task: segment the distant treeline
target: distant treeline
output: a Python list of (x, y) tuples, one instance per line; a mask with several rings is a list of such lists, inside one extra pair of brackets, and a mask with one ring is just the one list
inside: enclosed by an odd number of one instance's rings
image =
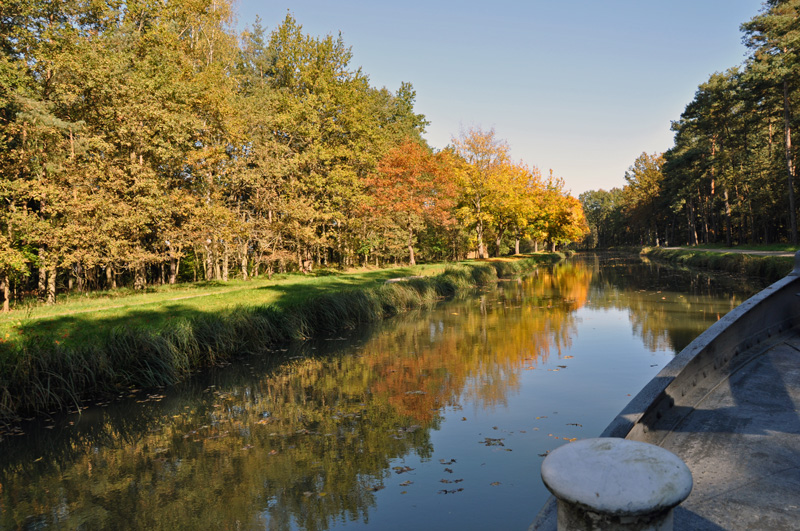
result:
[(580, 197), (593, 232), (587, 243), (592, 247), (630, 244), (673, 245), (707, 243), (743, 244), (788, 242), (797, 243), (797, 208), (795, 196), (797, 107), (800, 100), (800, 0), (767, 0), (761, 13), (741, 26), (750, 55), (742, 66), (714, 74), (700, 86), (680, 118), (671, 124), (675, 134), (674, 146), (663, 154), (642, 154), (626, 174), (627, 184), (621, 189), (589, 191)]
[(352, 53), (340, 37), (312, 37), (289, 15), (270, 33), (257, 21), (240, 36), (231, 29), (232, 11), (230, 0), (122, 0), (114, 2), (9, 0), (0, 5), (0, 249), (0, 297), (5, 301), (34, 292), (51, 303), (60, 289), (84, 290), (205, 279), (226, 280), (230, 274), (242, 277), (319, 267), (462, 258), (471, 252), (486, 257), (491, 241), (493, 254), (519, 250), (520, 241), (555, 245), (581, 238), (586, 228), (579, 202), (566, 193), (561, 180), (509, 160), (507, 143), (478, 127), (461, 133), (446, 150), (435, 153), (421, 137), (428, 122), (416, 111), (413, 85), (404, 82), (395, 92), (371, 86), (366, 74), (351, 64)]

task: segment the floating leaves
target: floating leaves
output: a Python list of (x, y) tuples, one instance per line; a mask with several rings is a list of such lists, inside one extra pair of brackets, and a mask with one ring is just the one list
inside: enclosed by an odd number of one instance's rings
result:
[(407, 466), (395, 466), (397, 467), (393, 467), (393, 470), (398, 474), (406, 473), (414, 470), (415, 469)]
[(489, 446), (505, 446), (503, 442), (505, 438), (492, 438), (486, 437), (483, 441), (479, 441), (480, 444), (483, 444), (488, 447)]

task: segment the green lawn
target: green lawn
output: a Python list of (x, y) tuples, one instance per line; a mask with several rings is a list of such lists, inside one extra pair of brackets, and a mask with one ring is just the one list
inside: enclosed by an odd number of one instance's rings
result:
[(320, 271), (312, 275), (288, 274), (273, 276), (271, 280), (263, 277), (248, 281), (238, 280), (150, 287), (144, 293), (126, 289), (94, 293), (60, 295), (56, 305), (28, 304), (0, 317), (0, 340), (13, 344), (24, 336), (48, 336), (64, 345), (91, 341), (119, 326), (159, 329), (173, 319), (217, 312), (234, 307), (293, 303), (324, 292), (357, 287), (367, 287), (380, 284), (391, 278), (416, 275), (427, 276), (440, 273), (446, 268), (442, 263), (409, 267), (343, 272)]

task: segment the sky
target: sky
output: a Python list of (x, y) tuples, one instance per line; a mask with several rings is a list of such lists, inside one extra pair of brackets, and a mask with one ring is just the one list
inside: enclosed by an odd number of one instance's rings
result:
[(402, 82), (411, 82), (417, 94), (415, 110), (431, 122), (424, 137), (433, 148), (445, 148), (454, 136), (471, 127), (494, 128), (496, 136), (509, 142), (512, 158), (564, 178), (567, 188), (576, 196), (584, 191), (624, 186), (624, 174), (641, 153), (664, 152), (674, 144), (670, 121), (677, 120), (697, 89), (710, 75), (740, 65), (746, 56), (739, 25), (757, 15), (763, 6), (761, 0), (426, 0), (385, 1), (381, 0), (240, 0), (235, 4), (240, 31), (252, 24), (258, 14), (268, 33), (282, 22), (289, 11), (308, 35), (319, 36), (340, 34), (353, 53), (352, 67), (361, 67), (373, 86), (397, 90)]

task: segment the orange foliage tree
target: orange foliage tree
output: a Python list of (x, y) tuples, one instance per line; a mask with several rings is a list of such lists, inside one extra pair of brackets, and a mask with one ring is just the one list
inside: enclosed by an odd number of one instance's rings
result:
[(402, 143), (387, 152), (377, 165), (377, 171), (365, 181), (371, 201), (370, 209), (371, 213), (381, 216), (391, 224), (406, 233), (410, 265), (416, 265), (414, 246), (416, 232), (430, 224), (444, 226), (451, 225), (454, 221), (452, 211), (455, 205), (457, 192), (452, 174), (453, 164), (449, 152), (431, 153), (429, 149), (407, 137)]

